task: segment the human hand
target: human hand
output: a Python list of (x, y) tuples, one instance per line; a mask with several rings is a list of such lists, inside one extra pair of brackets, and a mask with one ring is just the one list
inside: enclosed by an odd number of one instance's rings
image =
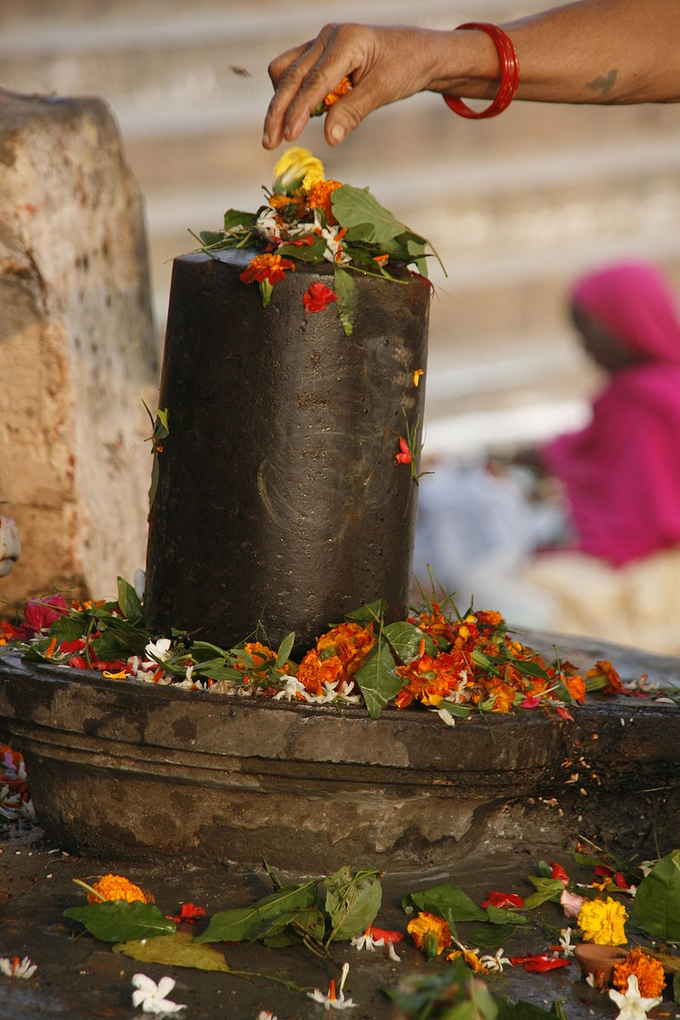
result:
[(284, 139), (289, 142), (298, 138), (317, 104), (347, 75), (353, 83), (353, 89), (330, 107), (325, 120), (325, 137), (329, 145), (337, 145), (373, 110), (424, 90), (442, 91), (445, 86), (443, 71), (446, 66), (449, 33), (412, 28), (379, 27), (354, 24), (328, 24), (315, 39), (282, 53), (269, 65), (269, 73), (275, 89), (264, 123), (263, 146), (272, 150)]

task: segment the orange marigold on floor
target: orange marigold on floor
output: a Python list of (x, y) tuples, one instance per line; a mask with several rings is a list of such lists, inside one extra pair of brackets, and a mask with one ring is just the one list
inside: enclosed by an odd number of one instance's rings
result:
[(613, 976), (613, 986), (621, 992), (627, 991), (629, 975), (637, 976), (640, 995), (644, 998), (656, 998), (660, 996), (666, 984), (663, 965), (657, 960), (643, 952), (639, 947), (631, 951), (621, 963), (615, 965)]
[(154, 903), (154, 898), (149, 894), (145, 894), (141, 888), (123, 876), (109, 874), (104, 876), (92, 886), (93, 892), (88, 892), (87, 899), (89, 903), (97, 903), (103, 901), (122, 900), (128, 902), (140, 901), (144, 903)]
[(442, 918), (428, 912), (419, 912), (418, 916), (407, 924), (407, 930), (412, 936), (417, 948), (425, 952), (429, 956), (440, 955), (451, 943), (451, 933), (448, 923)]

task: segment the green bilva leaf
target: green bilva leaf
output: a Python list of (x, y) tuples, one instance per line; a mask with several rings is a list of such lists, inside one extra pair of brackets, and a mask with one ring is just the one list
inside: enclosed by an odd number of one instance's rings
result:
[(199, 239), (205, 247), (212, 247), (220, 244), (225, 241), (225, 235), (223, 231), (211, 231), (205, 230), (199, 232)]
[(206, 971), (228, 972), (230, 969), (223, 954), (209, 945), (197, 945), (191, 933), (178, 931), (170, 935), (128, 941), (117, 944), (113, 948), (114, 952), (120, 953), (142, 962), (163, 964), (167, 966), (188, 967)]
[(291, 632), (283, 639), (278, 649), (276, 660), (276, 666), (279, 667), (283, 666), (288, 659), (292, 650), (295, 638), (295, 632)]
[(476, 921), (489, 921), (486, 911), (477, 906), (461, 888), (448, 883), (444, 883), (409, 895), (408, 899), (417, 906), (419, 910), (429, 912), (444, 918), (449, 922)]
[(343, 185), (332, 193), (331, 203), (334, 216), (343, 227), (347, 228), (346, 238), (349, 242), (359, 240), (381, 244), (408, 230), (406, 226), (394, 217), (392, 213), (380, 204), (367, 188), (360, 189), (350, 185)]
[(515, 1003), (503, 999), (496, 1000), (498, 1008), (498, 1016), (497, 1020), (555, 1020), (555, 1014), (531, 1003), (521, 1000)]
[(348, 866), (344, 866), (334, 874), (325, 879), (323, 884), (326, 890), (325, 911), (330, 916), (332, 927), (331, 938), (335, 940), (348, 940), (363, 933), (376, 917), (382, 901), (382, 888), (379, 878), (379, 871), (372, 869), (359, 870), (354, 874)]
[(176, 931), (176, 924), (164, 916), (156, 905), (139, 901), (129, 902), (116, 900), (70, 908), (64, 911), (64, 916), (82, 923), (95, 938), (107, 942), (126, 942), (130, 940), (148, 938), (160, 935), (168, 935)]
[(75, 618), (68, 616), (62, 616), (55, 621), (50, 630), (51, 637), (56, 637), (57, 641), (57, 649), (63, 641), (73, 641), (82, 637), (86, 628), (82, 618)]
[(263, 921), (261, 925), (250, 933), (248, 941), (260, 940), (271, 946), (271, 939), (276, 939), (280, 946), (280, 941), (278, 937), (285, 933), (289, 944), (300, 941), (305, 936), (318, 942), (322, 942), (325, 934), (325, 919), (323, 914), (317, 907), (311, 907), (304, 910), (290, 911), (280, 914), (273, 918)]
[(383, 599), (379, 599), (369, 603), (365, 604), (346, 614), (344, 618), (345, 622), (351, 622), (358, 623), (364, 626), (377, 622), (381, 619), (388, 607), (387, 601)]
[(249, 228), (256, 216), (251, 212), (246, 212), (230, 209), (224, 215), (224, 230), (228, 231), (236, 227), (242, 227)]
[(508, 941), (517, 931), (517, 925), (513, 924), (482, 924), (474, 926), (467, 930), (466, 937), (467, 942), (471, 945), (477, 946), (481, 949), (490, 949), (505, 945)]
[(531, 875), (528, 878), (536, 888), (537, 891), (524, 899), (524, 909), (533, 909), (545, 902), (550, 901), (559, 902), (564, 888), (563, 883), (558, 879), (549, 878)]
[(140, 622), (143, 617), (143, 609), (140, 601), (133, 586), (123, 578), (119, 576), (117, 579), (118, 597), (118, 603), (122, 612), (129, 622), (134, 625)]
[(352, 336), (358, 302), (356, 283), (351, 273), (336, 263), (334, 269), (334, 284), (333, 288), (337, 296), (337, 309), (346, 336)]
[(211, 942), (232, 941), (236, 942), (245, 940), (264, 922), (287, 912), (307, 909), (315, 904), (317, 882), (314, 880), (299, 886), (284, 886), (247, 907), (236, 908), (214, 914), (205, 930), (195, 938), (196, 943)]
[(407, 622), (397, 622), (384, 627), (383, 634), (402, 662), (406, 663), (418, 656), (421, 640), (425, 640), (424, 651), (433, 656), (437, 653), (435, 644), (431, 637), (423, 632), (416, 626)]
[[(437, 969), (435, 973), (408, 974), (394, 987), (384, 989), (385, 993), (400, 1010), (414, 1020), (429, 1017), (459, 1018), (458, 1009), (472, 1005), (468, 1000), (469, 993), (474, 989), (475, 998), (480, 987), (480, 982), (474, 982), (473, 976), (461, 958), (457, 958), (451, 965)], [(497, 1008), (490, 996), (483, 999), (484, 1015), (487, 1020), (494, 1020)], [(465, 1013), (464, 1017), (469, 1017), (470, 1013)]]
[(509, 924), (516, 925), (528, 923), (528, 918), (517, 911), (505, 908), (501, 908), (491, 905), (486, 908), (489, 922), (496, 925), (502, 925)]
[(370, 717), (376, 719), (387, 703), (394, 698), (404, 685), (404, 680), (394, 672), (395, 668), (395, 663), (387, 642), (384, 638), (380, 637), (366, 659), (363, 666), (355, 673), (354, 678), (360, 689), (364, 698)]
[(633, 901), (633, 915), (649, 934), (665, 941), (680, 942), (680, 849), (676, 849), (669, 855), (661, 859), (639, 885)]
[(277, 248), (276, 253), (284, 257), (296, 259), (305, 262), (321, 262), (324, 258), (324, 254), (327, 243), (326, 239), (322, 237), (315, 238), (311, 245), (302, 246), (291, 244), (284, 244)]

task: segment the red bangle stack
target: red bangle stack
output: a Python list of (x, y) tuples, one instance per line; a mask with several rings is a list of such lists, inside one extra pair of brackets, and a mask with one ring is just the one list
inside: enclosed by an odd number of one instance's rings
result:
[(459, 115), (468, 119), (484, 119), (496, 116), (505, 110), (511, 103), (517, 90), (519, 78), (519, 63), (513, 44), (505, 32), (497, 26), (489, 23), (465, 23), (458, 26), (456, 30), (480, 30), (490, 36), (496, 46), (501, 64), (501, 82), (499, 90), (493, 102), (485, 109), (479, 112), (474, 111), (460, 97), (444, 95), (443, 97), (448, 106)]

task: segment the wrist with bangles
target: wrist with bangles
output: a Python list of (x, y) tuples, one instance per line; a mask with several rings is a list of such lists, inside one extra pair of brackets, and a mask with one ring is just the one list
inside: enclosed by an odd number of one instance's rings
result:
[(473, 22), (459, 25), (456, 30), (479, 30), (488, 35), (494, 43), (500, 60), (501, 82), (496, 96), (489, 106), (478, 112), (473, 110), (458, 96), (443, 95), (444, 100), (455, 113), (467, 119), (485, 119), (496, 116), (504, 111), (511, 103), (516, 93), (519, 79), (519, 63), (513, 44), (505, 32), (497, 26), (489, 23)]

